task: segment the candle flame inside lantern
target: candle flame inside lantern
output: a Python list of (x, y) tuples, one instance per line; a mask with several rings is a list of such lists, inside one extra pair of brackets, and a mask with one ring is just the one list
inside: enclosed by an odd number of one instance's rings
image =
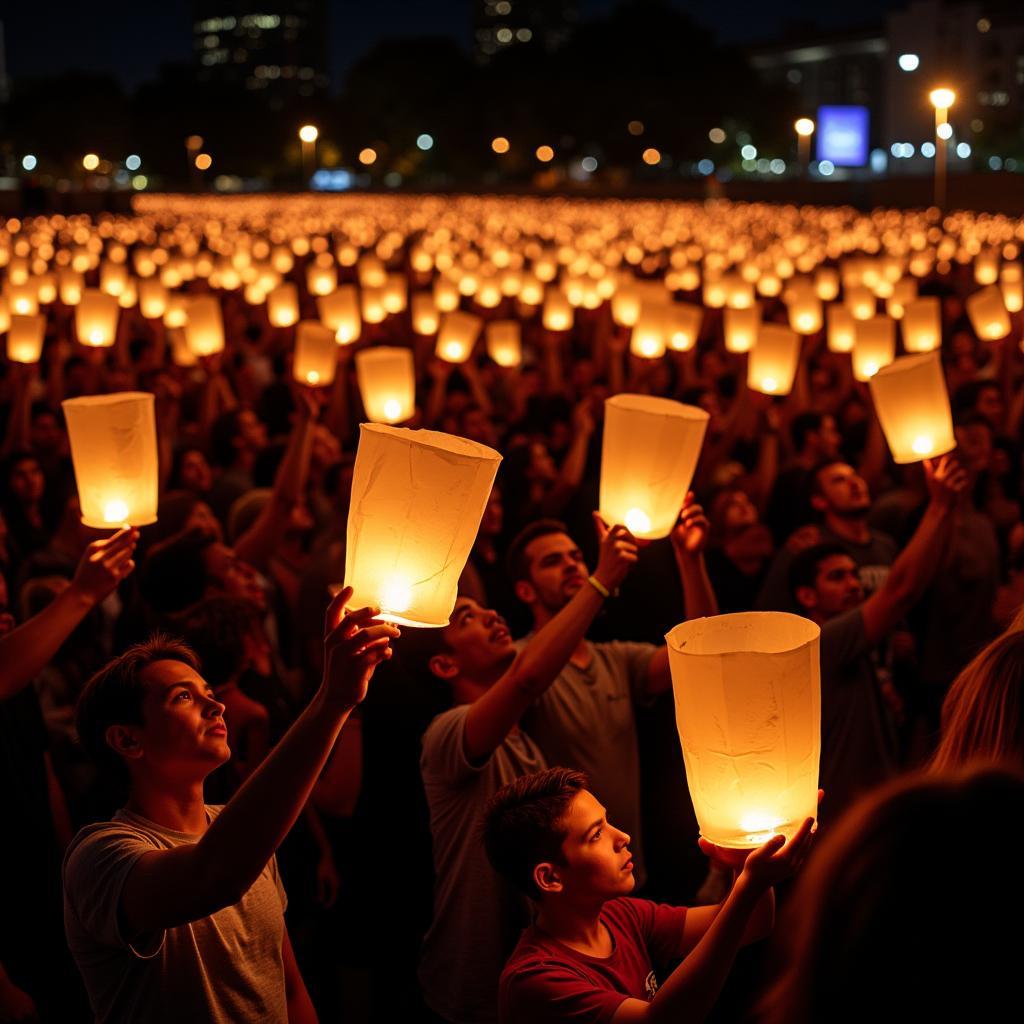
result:
[(127, 503), (120, 499), (112, 499), (105, 503), (103, 513), (104, 521), (108, 523), (123, 523), (128, 519), (129, 511)]
[(385, 582), (380, 592), (380, 605), (382, 613), (399, 613), (407, 611), (412, 601), (411, 587), (405, 580), (393, 577)]
[(641, 508), (630, 508), (624, 516), (624, 524), (634, 535), (649, 532), (651, 528), (651, 522), (649, 517)]
[(397, 399), (391, 398), (384, 401), (383, 411), (385, 416), (389, 421), (394, 422), (398, 421), (401, 416), (402, 408), (401, 404)]
[(91, 345), (101, 346), (104, 340), (104, 336), (103, 331), (97, 328), (92, 330), (89, 336)]
[(307, 373), (307, 382), (312, 385), (314, 385), (318, 383), (320, 379), (320, 375), (316, 370), (312, 370)]
[(915, 438), (912, 443), (912, 450), (917, 454), (925, 456), (932, 452), (934, 446), (931, 438), (923, 435)]
[(765, 392), (773, 392), (777, 390), (778, 384), (775, 378), (767, 377), (762, 379), (762, 386)]
[(25, 315), (31, 313), (31, 306), (27, 299), (20, 298), (15, 300), (14, 307), (15, 312), (20, 315)]
[(877, 363), (873, 362), (866, 362), (863, 369), (865, 376), (869, 377), (873, 376), (877, 373), (879, 368)]
[(776, 834), (776, 829), (785, 822), (780, 817), (754, 811), (745, 815), (740, 820), (739, 825), (742, 830), (747, 833), (747, 838), (751, 841), (760, 843), (765, 842)]

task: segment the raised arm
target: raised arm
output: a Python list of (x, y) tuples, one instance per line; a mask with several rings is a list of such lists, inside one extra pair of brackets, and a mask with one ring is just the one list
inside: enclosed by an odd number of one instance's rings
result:
[(946, 455), (937, 460), (925, 460), (924, 467), (931, 497), (922, 519), (915, 532), (892, 566), (886, 581), (861, 607), (865, 632), (870, 645), (875, 646), (898, 623), (920, 598), (942, 562), (946, 544), (952, 530), (956, 504), (968, 481), (966, 472), (952, 456)]
[(40, 612), (0, 639), (0, 701), (12, 697), (30, 683), (54, 657), (62, 644), (88, 613), (107, 596), (134, 567), (132, 557), (139, 534), (126, 527), (109, 538), (90, 543), (81, 559), (71, 584)]
[[(532, 639), (501, 678), (470, 706), (465, 725), (464, 748), (467, 758), (474, 762), (482, 762), (497, 748), (529, 707), (555, 680), (578, 645), (604, 600), (600, 590), (588, 582), (573, 597)], [(602, 587), (609, 592), (618, 588), (637, 557), (635, 543), (625, 526), (616, 526), (606, 530), (601, 523), (598, 530), (603, 530), (598, 563), (593, 576)]]
[(376, 665), (390, 656), (389, 641), (400, 634), (395, 626), (372, 619), (376, 610), (368, 607), (346, 615), (345, 606), (353, 591), (347, 587), (330, 603), (326, 621), (324, 678), (318, 692), (284, 737), (224, 808), (198, 843), (144, 854), (130, 871), (122, 890), (119, 912), (126, 937), (140, 936), (200, 919), (239, 901), (258, 877), (300, 813), (350, 712), (363, 700)]

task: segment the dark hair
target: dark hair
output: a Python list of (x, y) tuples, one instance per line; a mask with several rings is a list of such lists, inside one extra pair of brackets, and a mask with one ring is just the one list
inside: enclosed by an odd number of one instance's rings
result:
[(430, 670), (429, 663), (432, 657), (452, 650), (445, 638), (445, 630), (441, 628), (405, 629), (402, 635), (393, 645), (398, 663), (410, 678), (426, 680), (433, 678), (433, 674)]
[[(168, 477), (167, 486), (170, 490), (176, 491), (185, 488), (182, 479), (182, 471), (186, 457), (194, 452), (199, 453), (206, 460), (206, 453), (203, 447), (197, 444), (187, 444), (176, 449), (173, 456), (171, 469)], [(163, 512), (161, 498), (161, 514)]]
[(150, 549), (141, 566), (139, 576), (140, 593), (148, 605), (157, 612), (168, 613), (181, 611), (201, 599), (205, 590), (207, 577), (203, 553), (215, 539), (199, 530), (191, 530), (156, 544)]
[(799, 451), (803, 449), (808, 435), (820, 430), (827, 414), (813, 411), (805, 411), (794, 417), (790, 425), (790, 435), (794, 449)]
[(259, 621), (260, 611), (251, 601), (240, 598), (214, 596), (200, 601), (175, 617), (171, 623), (198, 656), (203, 667), (205, 680), (214, 688), (224, 685), (239, 675), (245, 667), (245, 641)]
[(848, 550), (839, 542), (823, 542), (809, 547), (796, 554), (789, 567), (787, 578), (789, 595), (799, 604), (796, 596), (797, 590), (803, 587), (815, 587), (820, 564), (827, 558), (839, 555), (851, 557)]
[(235, 463), (238, 453), (234, 443), (240, 432), (238, 424), (238, 415), (243, 410), (241, 406), (221, 413), (213, 423), (210, 432), (210, 454), (211, 462), (218, 467), (225, 468), (229, 467)]
[(840, 457), (826, 459), (819, 461), (810, 471), (807, 478), (808, 482), (808, 497), (815, 495), (822, 495), (823, 492), (820, 481), (820, 474), (832, 466), (839, 465), (850, 465), (845, 459)]
[(182, 641), (162, 633), (154, 633), (146, 641), (132, 646), (93, 675), (83, 687), (76, 704), (76, 730), (80, 746), (106, 770), (124, 779), (127, 774), (123, 760), (107, 743), (106, 732), (109, 726), (117, 724), (141, 725), (144, 687), (140, 677), (143, 671), (153, 663), (165, 660), (178, 661), (199, 672), (200, 664), (194, 652)]
[(951, 407), (954, 418), (958, 419), (964, 416), (977, 413), (977, 404), (983, 391), (990, 389), (994, 389), (1001, 394), (1000, 385), (994, 380), (974, 380), (966, 382), (958, 387), (951, 397)]
[(523, 893), (535, 900), (542, 896), (533, 879), (533, 871), (537, 864), (547, 861), (558, 863), (562, 862), (561, 845), (567, 833), (560, 825), (573, 798), (589, 785), (587, 776), (580, 771), (564, 768), (552, 768), (539, 773), (520, 777), (501, 788), (488, 802), (483, 819), (483, 839), (486, 852), (492, 867)]
[(568, 528), (561, 521), (553, 519), (541, 519), (528, 524), (516, 534), (510, 543), (506, 556), (506, 567), (510, 581), (514, 583), (523, 580), (529, 580), (530, 570), (530, 562), (525, 553), (529, 544), (540, 537), (558, 533), (569, 534)]

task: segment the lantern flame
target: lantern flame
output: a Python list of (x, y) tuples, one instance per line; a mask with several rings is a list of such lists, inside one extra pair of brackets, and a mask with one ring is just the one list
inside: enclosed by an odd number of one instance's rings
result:
[(934, 446), (931, 438), (923, 435), (914, 439), (911, 446), (914, 453), (924, 456), (926, 456), (932, 452)]
[(863, 371), (866, 377), (870, 377), (875, 375), (878, 371), (879, 367), (877, 363), (873, 362), (868, 362), (864, 364)]
[(408, 582), (400, 578), (393, 577), (384, 583), (381, 589), (380, 600), (381, 613), (401, 613), (407, 611), (412, 602), (412, 594), (411, 587)]
[(129, 513), (127, 503), (120, 499), (111, 499), (105, 503), (103, 513), (104, 521), (108, 523), (123, 523), (127, 521)]
[(630, 508), (624, 516), (624, 525), (635, 535), (643, 534), (649, 532), (651, 528), (651, 522), (649, 516), (641, 508)]
[(316, 370), (312, 370), (307, 373), (306, 377), (308, 384), (314, 385), (318, 383), (320, 379), (320, 375)]
[(385, 417), (391, 422), (396, 422), (400, 419), (402, 410), (401, 404), (397, 399), (391, 398), (384, 401), (383, 410)]
[(767, 377), (762, 379), (762, 386), (765, 392), (771, 393), (776, 391), (778, 387), (778, 382), (773, 378)]
[(760, 841), (767, 841), (775, 832), (779, 825), (784, 824), (784, 820), (778, 817), (755, 811), (745, 815), (739, 820), (739, 825), (742, 830), (749, 834), (751, 839), (756, 839)]

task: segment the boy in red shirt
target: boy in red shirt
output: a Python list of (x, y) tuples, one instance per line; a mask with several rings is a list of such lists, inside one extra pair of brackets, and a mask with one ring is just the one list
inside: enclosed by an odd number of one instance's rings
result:
[[(807, 819), (789, 842), (777, 835), (755, 851), (722, 850), (701, 839), (703, 852), (732, 866), (736, 881), (721, 905), (689, 908), (667, 906), (629, 897), (635, 885), (628, 836), (607, 822), (604, 808), (587, 789), (586, 775), (569, 769), (556, 768), (510, 782), (492, 798), (485, 816), (484, 842), (493, 867), (537, 903), (535, 923), (524, 933), (501, 975), (498, 1010), (502, 1024), (543, 1024), (569, 1021), (592, 1024), (672, 1021), (677, 1024), (702, 1021), (717, 999), (739, 947), (769, 934), (775, 913), (772, 886), (793, 872), (806, 856), (811, 842), (813, 819)], [(660, 985), (656, 969), (679, 959), (683, 961)]]

